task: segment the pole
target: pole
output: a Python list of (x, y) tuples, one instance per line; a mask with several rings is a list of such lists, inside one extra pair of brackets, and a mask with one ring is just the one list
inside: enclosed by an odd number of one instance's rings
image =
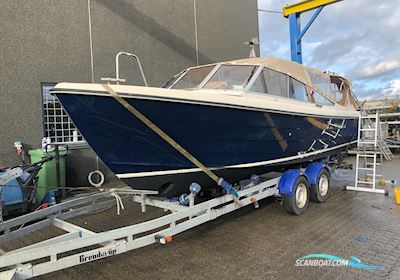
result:
[(300, 13), (294, 13), (289, 16), (290, 33), (291, 53), (291, 60), (299, 63), (302, 64), (302, 55), (301, 44), (301, 40), (300, 33), (301, 35), (300, 18)]
[(57, 189), (60, 189), (61, 187), (60, 169), (60, 161), (59, 148), (59, 144), (55, 144), (55, 153), (56, 169), (56, 175), (57, 185)]

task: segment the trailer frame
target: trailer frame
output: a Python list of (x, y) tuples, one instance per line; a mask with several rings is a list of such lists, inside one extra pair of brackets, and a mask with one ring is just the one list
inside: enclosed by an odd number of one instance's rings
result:
[[(0, 279), (27, 279), (126, 252), (156, 243), (165, 244), (172, 241), (173, 236), (241, 208), (235, 203), (232, 194), (226, 194), (195, 205), (194, 197), (190, 195), (190, 204), (186, 206), (151, 196), (152, 192), (133, 190), (129, 188), (116, 188), (110, 190), (63, 202), (42, 210), (28, 214), (3, 222), (0, 226), (0, 245), (51, 225), (63, 230), (65, 234), (9, 252), (0, 251)], [(147, 221), (107, 231), (97, 233), (66, 221), (68, 219), (115, 206), (119, 209), (123, 207), (122, 200), (126, 201), (128, 199), (141, 205), (142, 212), (146, 212), (148, 206), (157, 207), (172, 212), (163, 216)], [(238, 192), (242, 207), (251, 204), (258, 208), (258, 200), (273, 196), (279, 196), (278, 186), (281, 176), (277, 176), (254, 185), (253, 182)]]

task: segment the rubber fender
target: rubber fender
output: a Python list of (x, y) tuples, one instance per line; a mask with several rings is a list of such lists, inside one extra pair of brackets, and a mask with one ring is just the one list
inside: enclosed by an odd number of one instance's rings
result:
[(297, 169), (290, 169), (283, 173), (280, 180), (278, 184), (278, 189), (280, 194), (287, 195), (292, 195), (294, 186), (297, 180), (300, 176), (304, 176), (308, 182), (309, 184), (309, 180), (307, 174), (304, 174), (301, 170)]
[(325, 168), (328, 172), (330, 177), (331, 174), (327, 165), (321, 162), (311, 162), (307, 167), (305, 171), (305, 173), (307, 176), (309, 180), (309, 183), (313, 185), (317, 184), (318, 177), (322, 169)]

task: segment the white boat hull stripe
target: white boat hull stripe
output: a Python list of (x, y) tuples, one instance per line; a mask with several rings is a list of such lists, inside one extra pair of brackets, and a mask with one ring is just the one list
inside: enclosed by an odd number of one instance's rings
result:
[[(294, 160), (303, 158), (315, 155), (347, 146), (349, 143), (344, 143), (346, 144), (339, 145), (329, 148), (315, 151), (294, 156), (265, 161), (250, 163), (241, 164), (221, 167), (217, 168), (210, 168), (210, 170), (216, 170), (234, 168), (244, 168), (255, 167), (265, 165), (272, 164)], [(202, 171), (198, 168), (188, 168), (190, 169), (167, 170), (161, 171), (142, 172), (134, 173), (130, 173), (116, 174), (117, 178), (124, 179), (142, 177), (158, 176), (165, 175), (182, 174)], [(355, 140), (351, 142), (352, 145), (358, 141)]]

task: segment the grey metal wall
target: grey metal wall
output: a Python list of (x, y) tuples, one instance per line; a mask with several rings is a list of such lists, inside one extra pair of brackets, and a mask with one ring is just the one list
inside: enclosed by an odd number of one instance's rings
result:
[[(117, 52), (122, 50), (135, 53), (140, 57), (149, 82), (151, 86), (159, 86), (177, 72), (189, 66), (246, 57), (249, 50), (243, 43), (258, 35), (257, 0), (77, 0), (37, 0), (33, 1), (21, 0), (0, 0), (0, 136), (0, 167), (14, 164), (18, 161), (13, 148), (14, 140), (20, 140), (34, 147), (39, 147), (43, 136), (41, 114), (40, 82), (92, 82), (91, 53), (93, 57), (93, 67), (94, 81), (98, 82), (101, 77), (114, 77), (114, 57)], [(142, 84), (136, 65), (127, 59), (121, 62), (121, 75), (130, 84)], [(74, 167), (69, 171), (86, 173), (86, 169), (91, 169), (95, 166), (93, 151), (75, 151), (76, 157), (84, 155), (85, 161), (78, 161), (83, 168)], [(89, 10), (90, 12), (93, 48), (90, 47)], [(78, 165), (73, 156), (69, 165)], [(197, 44), (195, 33), (197, 26)]]

